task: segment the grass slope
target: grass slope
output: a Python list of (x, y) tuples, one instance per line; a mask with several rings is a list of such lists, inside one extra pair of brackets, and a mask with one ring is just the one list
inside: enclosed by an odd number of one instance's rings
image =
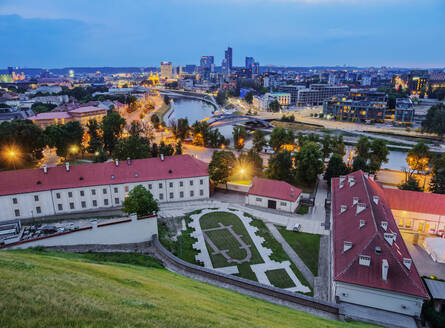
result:
[[(0, 300), (0, 320), (2, 328), (23, 327), (200, 327), (364, 327), (371, 327), (360, 323), (345, 323), (326, 320), (305, 313), (268, 303), (233, 292), (202, 283), (177, 275), (159, 267), (157, 262), (149, 258), (144, 259), (139, 255), (94, 255), (89, 254), (81, 255), (52, 252), (24, 251), (0, 251), (0, 280), (2, 296)], [(117, 263), (112, 261), (135, 263), (140, 265)]]

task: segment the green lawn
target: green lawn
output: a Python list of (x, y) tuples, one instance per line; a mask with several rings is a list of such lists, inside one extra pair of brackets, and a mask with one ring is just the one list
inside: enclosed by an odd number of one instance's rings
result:
[[(252, 255), (251, 260), (247, 263), (254, 264), (263, 263), (263, 260), (250, 237), (241, 220), (233, 213), (217, 211), (217, 212), (207, 213), (200, 218), (201, 229), (205, 229), (216, 228), (220, 226), (219, 222), (225, 226), (231, 225), (235, 233), (242, 236), (241, 238), (245, 244), (250, 245), (250, 250)], [(228, 250), (228, 255), (234, 259), (240, 260), (245, 258), (247, 254), (246, 249), (240, 249), (240, 244), (235, 238), (226, 228), (222, 230), (219, 230), (206, 232), (207, 235), (219, 250)], [(236, 265), (232, 262), (228, 262), (226, 258), (221, 254), (213, 254), (213, 250), (206, 241), (206, 244), (212, 263), (215, 268), (230, 266)]]
[(315, 234), (310, 234), (301, 232), (297, 232), (286, 230), (285, 227), (277, 227), (277, 228), (283, 237), (299, 256), (316, 277), (318, 274), (318, 264), (320, 241), (320, 236)]
[[(91, 327), (99, 328), (112, 327), (159, 327), (163, 328), (214, 327), (298, 327), (304, 328), (315, 327), (331, 328), (336, 327), (372, 327), (358, 322), (348, 323), (323, 319), (288, 308), (272, 304), (237, 293), (192, 280), (160, 268), (156, 261), (148, 257), (142, 260), (138, 254), (134, 260), (132, 254), (120, 255), (81, 255), (66, 253), (30, 251), (0, 251), (0, 281), (2, 296), (0, 300), (0, 320), (2, 328)], [(126, 263), (114, 263), (118, 261)]]
[(285, 269), (277, 269), (273, 270), (270, 270), (265, 272), (267, 277), (272, 285), (279, 288), (288, 288), (295, 287), (295, 285), (291, 278), (289, 276)]
[(297, 214), (303, 215), (308, 213), (309, 209), (309, 207), (305, 205), (300, 205), (297, 210), (296, 213)]

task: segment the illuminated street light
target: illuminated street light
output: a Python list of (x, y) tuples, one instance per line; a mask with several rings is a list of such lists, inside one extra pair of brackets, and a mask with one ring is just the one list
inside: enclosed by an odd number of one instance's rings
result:
[(245, 172), (245, 170), (243, 167), (240, 171), (240, 172), (243, 176)]

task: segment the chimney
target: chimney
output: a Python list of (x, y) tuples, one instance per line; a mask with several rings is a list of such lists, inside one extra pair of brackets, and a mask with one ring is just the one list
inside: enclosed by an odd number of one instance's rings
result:
[(359, 202), (359, 197), (353, 197), (353, 205), (352, 203), (353, 207), (355, 205)]
[(130, 165), (131, 165), (131, 161), (130, 157), (127, 157), (127, 164)]
[(381, 221), (381, 226), (384, 231), (387, 231), (388, 223), (387, 221)]
[(366, 204), (362, 203), (358, 203), (356, 209), (356, 215), (357, 215), (366, 209)]
[(379, 196), (374, 195), (373, 198), (374, 203), (377, 205), (378, 205), (379, 201)]
[(409, 271), (412, 263), (412, 259), (408, 258), (403, 258), (403, 263), (405, 267), (406, 267)]
[(359, 227), (360, 229), (365, 226), (366, 222), (365, 220), (360, 220), (360, 226)]
[(164, 154), (160, 154), (160, 157), (161, 161), (164, 161)]
[(118, 167), (119, 165), (119, 160), (117, 159), (115, 159), (115, 166)]
[(350, 249), (352, 248), (352, 242), (348, 241), (344, 241), (344, 245), (343, 252), (344, 253)]
[(66, 171), (69, 172), (70, 171), (70, 167), (69, 162), (65, 162)]
[(345, 205), (341, 205), (341, 209), (340, 213), (344, 213), (347, 209), (347, 206)]
[(46, 164), (43, 165), (43, 170), (44, 174), (47, 174), (48, 173), (48, 169)]
[(388, 261), (385, 259), (383, 259), (382, 262), (382, 279), (386, 282), (388, 278), (388, 274), (389, 266)]

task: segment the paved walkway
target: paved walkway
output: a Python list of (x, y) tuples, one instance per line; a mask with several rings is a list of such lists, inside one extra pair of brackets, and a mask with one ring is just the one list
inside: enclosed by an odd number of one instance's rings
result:
[(320, 240), (320, 244), (318, 266), (318, 275), (314, 281), (314, 297), (322, 300), (329, 301), (330, 299), (330, 290), (331, 286), (330, 267), (331, 262), (330, 249), (330, 241), (329, 236), (321, 236)]
[(266, 223), (266, 225), (273, 236), (283, 247), (283, 249), (305, 278), (311, 286), (314, 286), (314, 275), (298, 255), (287, 242), (282, 236), (281, 234), (274, 225), (270, 223)]

